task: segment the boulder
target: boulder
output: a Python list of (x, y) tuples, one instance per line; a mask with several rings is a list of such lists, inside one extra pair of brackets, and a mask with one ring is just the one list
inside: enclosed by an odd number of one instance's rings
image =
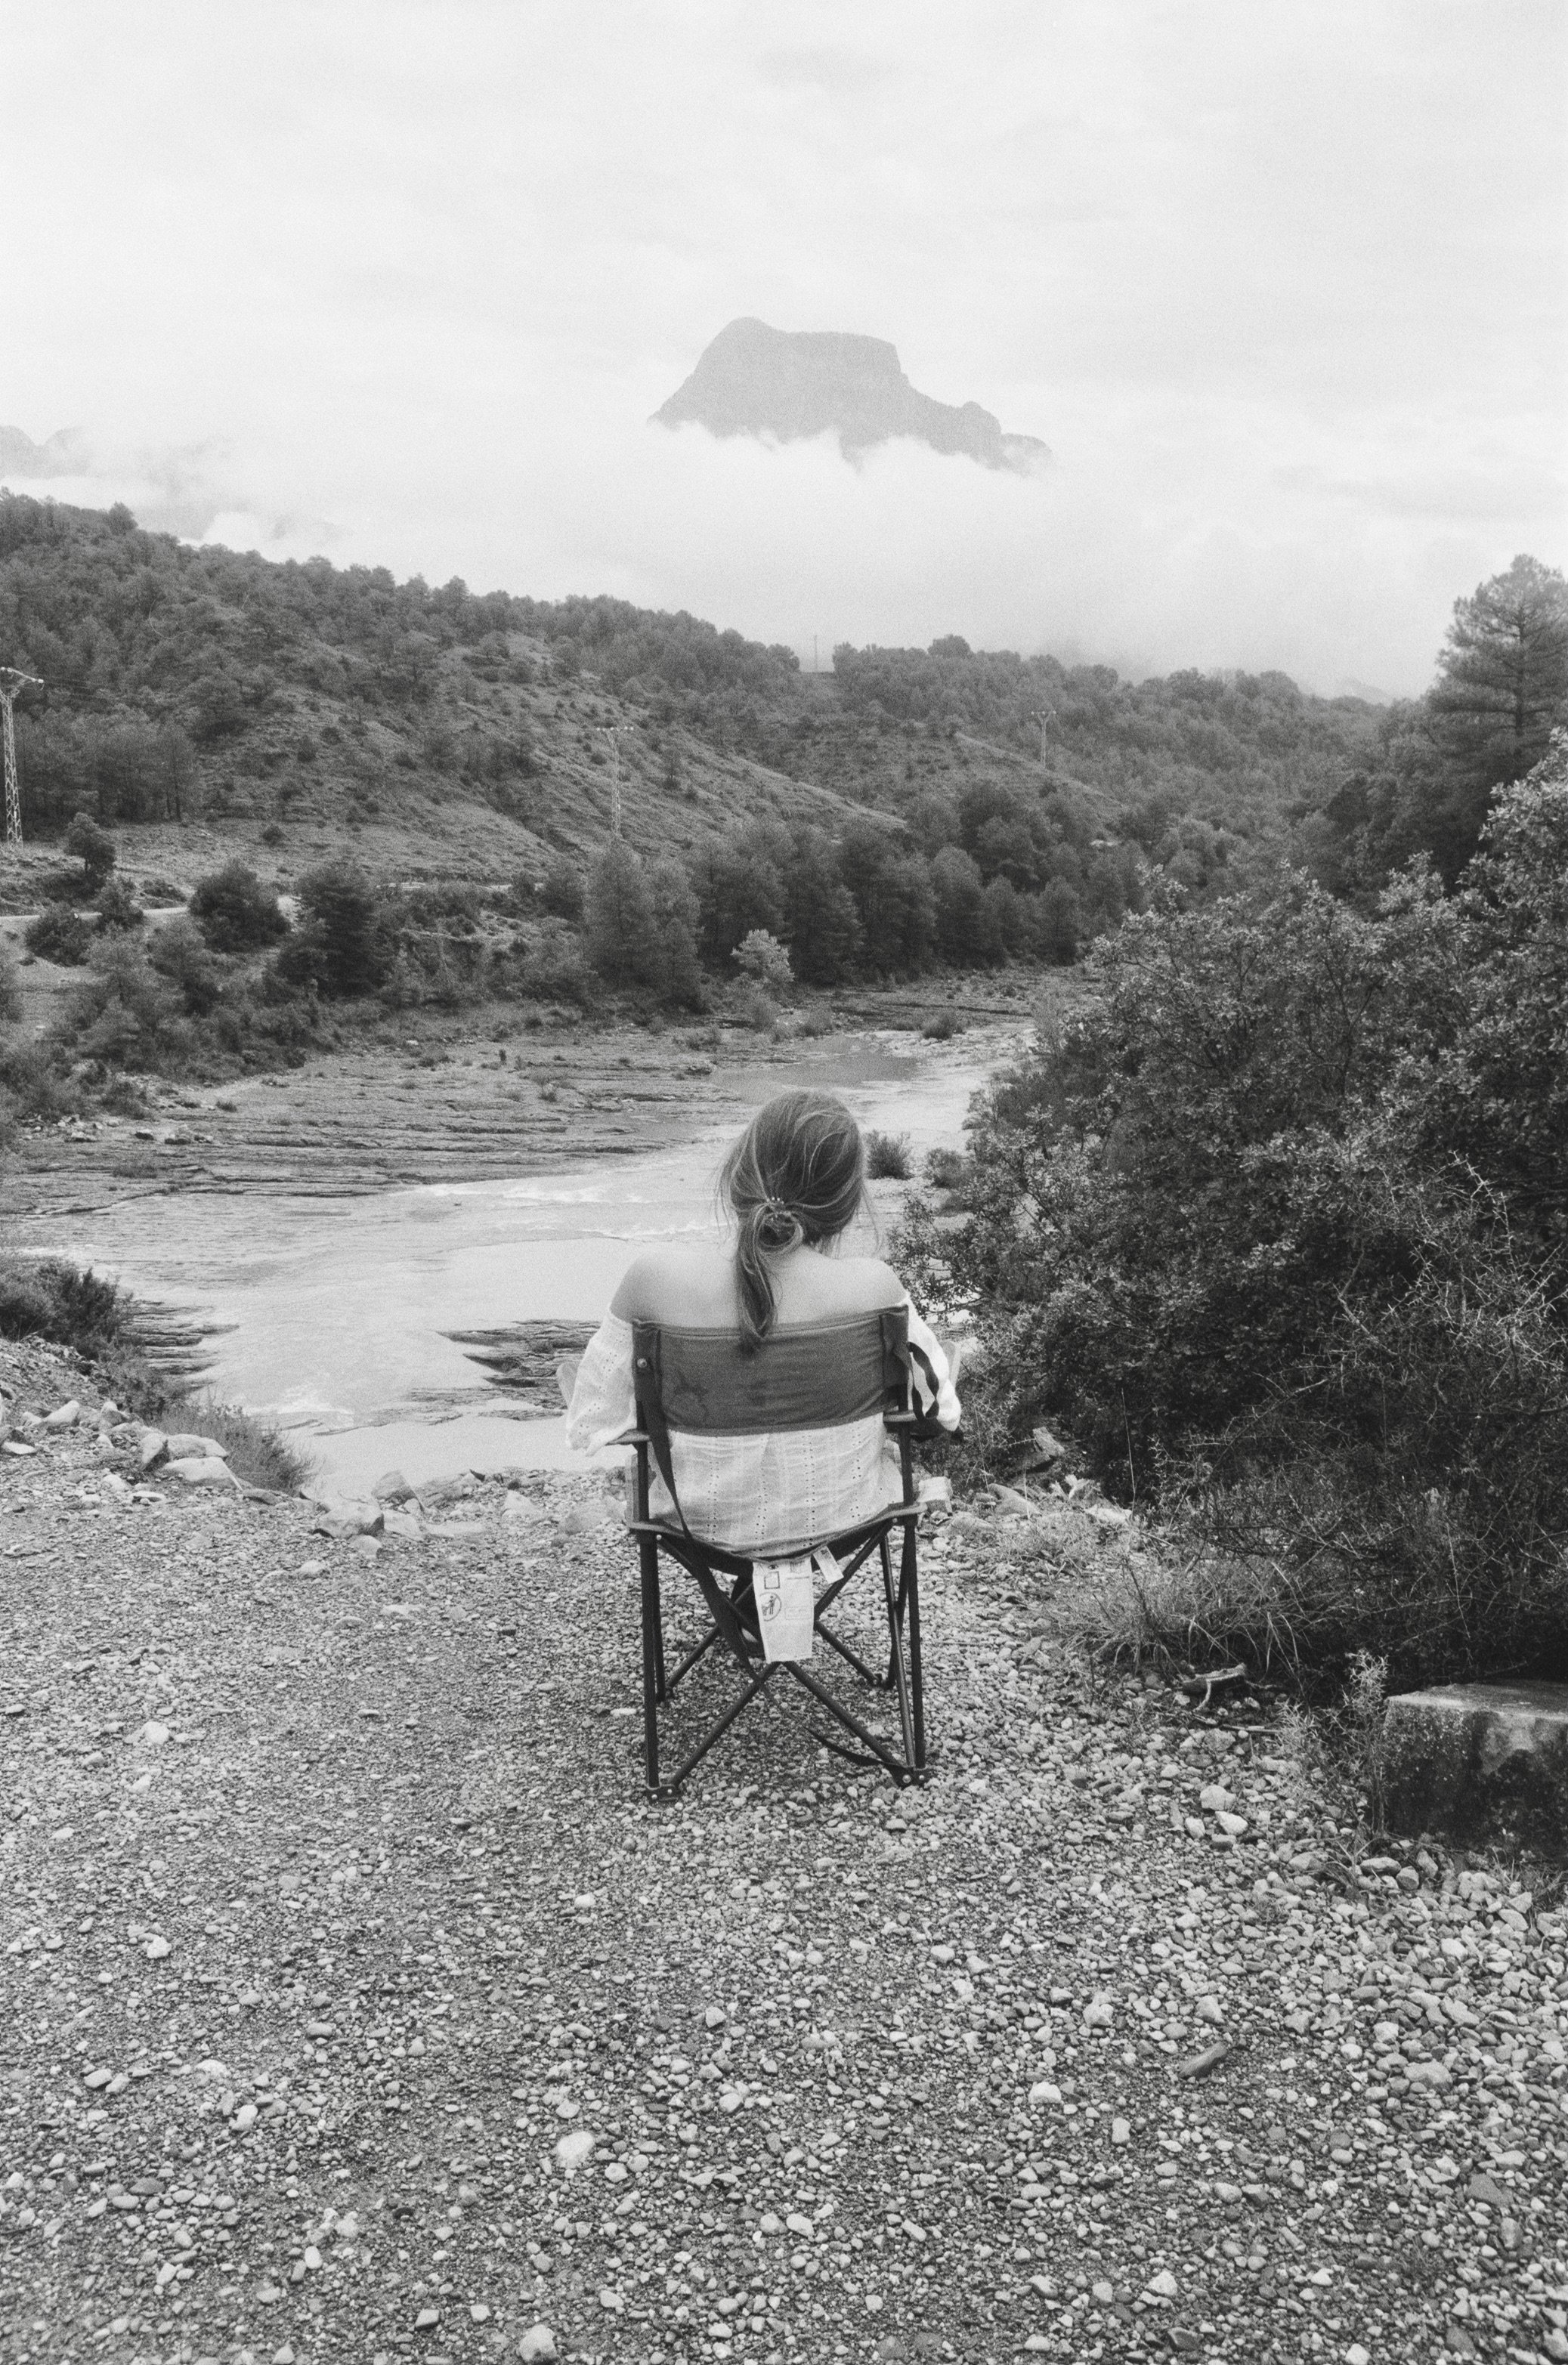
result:
[(383, 1515), (383, 1532), (388, 1537), (398, 1537), (408, 1540), (418, 1540), (423, 1533), (422, 1522), (417, 1514), (405, 1508), (386, 1508)]
[(386, 1514), (379, 1502), (334, 1499), (322, 1508), (312, 1523), (311, 1531), (342, 1540), (361, 1535), (378, 1535), (383, 1531)]
[(1559, 1855), (1568, 1844), (1568, 1686), (1533, 1681), (1457, 1685), (1392, 1697), (1386, 1706), (1383, 1729), (1385, 1807), (1390, 1829), (1410, 1834), (1434, 1828), (1467, 1840), (1526, 1839)]
[(135, 1448), (141, 1471), (150, 1470), (162, 1461), (168, 1450), (168, 1440), (164, 1433), (151, 1427), (144, 1427), (138, 1430)]
[(195, 1458), (204, 1456), (227, 1459), (228, 1449), (217, 1440), (196, 1433), (181, 1432), (169, 1434), (165, 1441), (167, 1453), (172, 1460)]
[(207, 1455), (190, 1455), (171, 1458), (162, 1465), (160, 1476), (176, 1480), (188, 1486), (239, 1492), (241, 1484), (222, 1458)]
[(59, 1429), (75, 1426), (82, 1418), (82, 1408), (78, 1400), (72, 1398), (44, 1417), (42, 1427), (50, 1429)]
[(381, 1502), (400, 1506), (411, 1498), (416, 1492), (400, 1471), (393, 1470), (385, 1474), (375, 1484), (371, 1491), (374, 1496)]

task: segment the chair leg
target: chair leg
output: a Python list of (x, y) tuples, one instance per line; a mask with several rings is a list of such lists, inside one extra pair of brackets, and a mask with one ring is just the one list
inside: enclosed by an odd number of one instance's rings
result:
[(893, 1583), (890, 1556), (885, 1534), (881, 1540), (881, 1562), (886, 1606), (889, 1620), (893, 1671), (897, 1687), (905, 1762), (912, 1775), (917, 1766), (916, 1743), (898, 1612), (898, 1603)]
[(659, 1787), (659, 1755), (656, 1706), (664, 1692), (658, 1553), (655, 1540), (645, 1534), (639, 1539), (641, 1590), (645, 1780), (649, 1792), (657, 1793)]
[(913, 1527), (906, 1524), (902, 1549), (900, 1596), (901, 1611), (907, 1609), (910, 1687), (912, 1697), (914, 1744), (913, 1764), (918, 1773), (926, 1770), (926, 1742), (924, 1715), (923, 1678), (918, 1591), (917, 1544)]

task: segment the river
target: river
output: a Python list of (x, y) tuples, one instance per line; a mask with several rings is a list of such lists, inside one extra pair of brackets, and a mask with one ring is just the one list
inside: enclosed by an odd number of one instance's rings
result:
[[(144, 1296), (215, 1324), (208, 1382), (215, 1395), (263, 1414), (299, 1437), (324, 1485), (353, 1492), (396, 1466), (415, 1485), (464, 1471), (577, 1466), (556, 1418), (520, 1418), (448, 1334), (543, 1318), (591, 1322), (601, 1317), (628, 1263), (644, 1244), (713, 1227), (714, 1182), (732, 1129), (708, 1133), (678, 1149), (573, 1165), (520, 1179), (434, 1184), (350, 1198), (187, 1196), (129, 1201), (95, 1218), (92, 1235), (59, 1244)], [(837, 1090), (865, 1125), (908, 1137), (917, 1163), (933, 1146), (960, 1146), (968, 1101), (1007, 1048), (998, 1039), (938, 1048), (912, 1037), (883, 1034), (726, 1073), (726, 1085), (747, 1110), (792, 1083)], [(896, 1193), (874, 1189), (872, 1214), (854, 1245), (872, 1249)]]

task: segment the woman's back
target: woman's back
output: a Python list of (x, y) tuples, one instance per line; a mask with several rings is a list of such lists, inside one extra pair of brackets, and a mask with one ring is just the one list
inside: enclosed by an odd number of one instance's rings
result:
[[(741, 1304), (733, 1245), (717, 1241), (655, 1249), (640, 1257), (625, 1274), (613, 1302), (612, 1311), (626, 1321), (649, 1320), (670, 1328), (739, 1329)], [(902, 1304), (905, 1293), (896, 1276), (882, 1261), (870, 1257), (828, 1256), (801, 1245), (770, 1259), (778, 1328), (795, 1328)]]

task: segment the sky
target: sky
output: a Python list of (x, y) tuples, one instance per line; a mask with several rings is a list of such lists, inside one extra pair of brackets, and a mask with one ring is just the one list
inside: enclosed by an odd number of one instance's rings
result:
[[(1520, 552), (1568, 561), (1568, 9), (1552, 0), (977, 0), (757, 7), (708, 0), (55, 0), (9, 22), (0, 193), (7, 232), (0, 418), (39, 440), (65, 426), (84, 432), (79, 473), (28, 488), (100, 504), (123, 497), (144, 521), (281, 556), (311, 555), (542, 596), (594, 591), (692, 611), (827, 660), (837, 640), (924, 644), (937, 634), (1147, 670), (1279, 667), (1312, 687), (1413, 693), (1428, 682), (1453, 601)], [(785, 329), (839, 328), (890, 339), (915, 387), (949, 403), (972, 399), (1053, 447), (1047, 472), (1018, 477), (900, 443), (853, 465), (828, 441), (775, 448), (647, 423), (719, 328), (746, 313)]]

